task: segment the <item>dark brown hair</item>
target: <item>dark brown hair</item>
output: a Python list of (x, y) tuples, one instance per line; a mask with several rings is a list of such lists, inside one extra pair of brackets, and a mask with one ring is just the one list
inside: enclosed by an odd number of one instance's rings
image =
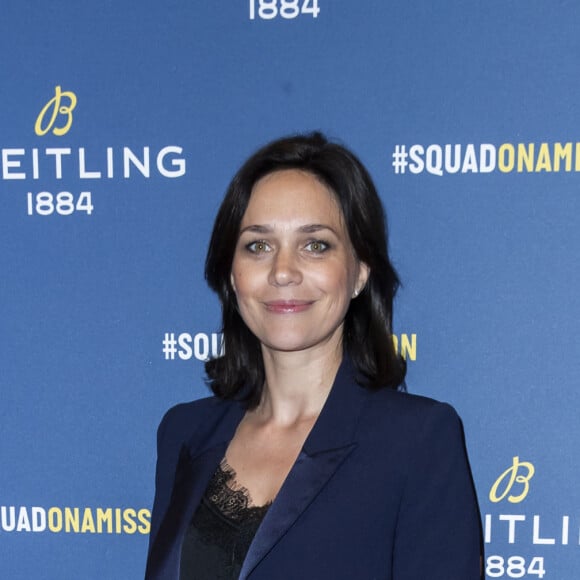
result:
[(405, 361), (395, 352), (392, 336), (392, 314), (394, 297), (399, 286), (399, 280), (388, 254), (386, 222), (383, 208), (369, 173), (356, 156), (342, 145), (328, 141), (320, 132), (291, 136), (274, 141), (260, 149), (245, 162), (231, 181), (216, 218), (206, 258), (205, 275), (208, 284), (219, 296), (222, 308), (225, 354), (206, 363), (206, 370), (213, 393), (222, 398), (243, 398), (251, 407), (257, 405), (260, 400), (265, 377), (260, 343), (248, 328), (239, 314), (230, 275), (241, 222), (255, 184), (266, 175), (279, 170), (296, 169), (311, 173), (333, 192), (341, 208), (353, 248), (358, 259), (369, 266), (370, 274), (364, 289), (351, 303), (345, 318), (343, 344), (345, 354), (350, 357), (359, 374), (359, 384), (369, 388), (398, 388), (403, 385), (406, 369)]

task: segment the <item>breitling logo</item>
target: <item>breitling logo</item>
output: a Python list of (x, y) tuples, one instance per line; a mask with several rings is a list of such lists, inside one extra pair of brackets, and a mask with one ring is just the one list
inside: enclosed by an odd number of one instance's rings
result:
[[(521, 502), (525, 499), (529, 492), (530, 486), (530, 480), (533, 478), (535, 471), (534, 465), (530, 462), (520, 461), (519, 457), (515, 455), (511, 466), (502, 473), (495, 482), (492, 487), (489, 494), (489, 498), (491, 502), (496, 503), (500, 502), (507, 497), (508, 502), (516, 504)], [(515, 494), (510, 493), (514, 488), (516, 486)]]
[[(42, 137), (52, 129), (52, 133), (57, 136), (64, 136), (69, 130), (72, 125), (73, 117), (72, 112), (75, 108), (77, 104), (77, 96), (71, 91), (62, 91), (60, 85), (55, 87), (55, 95), (46, 104), (42, 109), (36, 120), (35, 127), (35, 134)], [(63, 117), (63, 125), (55, 126), (59, 117)]]

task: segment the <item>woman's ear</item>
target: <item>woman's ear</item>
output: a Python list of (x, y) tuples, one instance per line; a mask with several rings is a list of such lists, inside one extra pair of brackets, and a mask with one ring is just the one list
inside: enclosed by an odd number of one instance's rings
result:
[(235, 294), (236, 292), (236, 285), (235, 287), (233, 272), (230, 275), (230, 282), (232, 287), (234, 291)]
[(370, 274), (370, 269), (368, 265), (363, 262), (359, 262), (359, 271), (354, 291), (352, 297), (355, 298), (362, 292)]

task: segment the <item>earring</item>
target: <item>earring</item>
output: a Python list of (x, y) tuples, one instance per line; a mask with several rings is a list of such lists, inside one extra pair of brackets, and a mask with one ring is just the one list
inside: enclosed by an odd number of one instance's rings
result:
[(355, 289), (353, 294), (353, 298), (356, 298), (358, 295), (359, 294), (359, 290)]

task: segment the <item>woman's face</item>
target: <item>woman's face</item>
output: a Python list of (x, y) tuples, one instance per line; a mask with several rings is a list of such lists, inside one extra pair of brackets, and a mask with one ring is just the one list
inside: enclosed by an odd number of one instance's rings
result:
[(331, 191), (311, 174), (297, 170), (282, 170), (267, 175), (255, 184), (241, 226), (232, 266), (231, 279), (237, 298), (240, 313), (245, 322), (265, 348), (278, 351), (300, 351), (327, 347), (334, 348), (341, 344), (344, 319), (354, 293), (363, 287), (368, 276), (368, 268), (355, 257), (339, 205)]

